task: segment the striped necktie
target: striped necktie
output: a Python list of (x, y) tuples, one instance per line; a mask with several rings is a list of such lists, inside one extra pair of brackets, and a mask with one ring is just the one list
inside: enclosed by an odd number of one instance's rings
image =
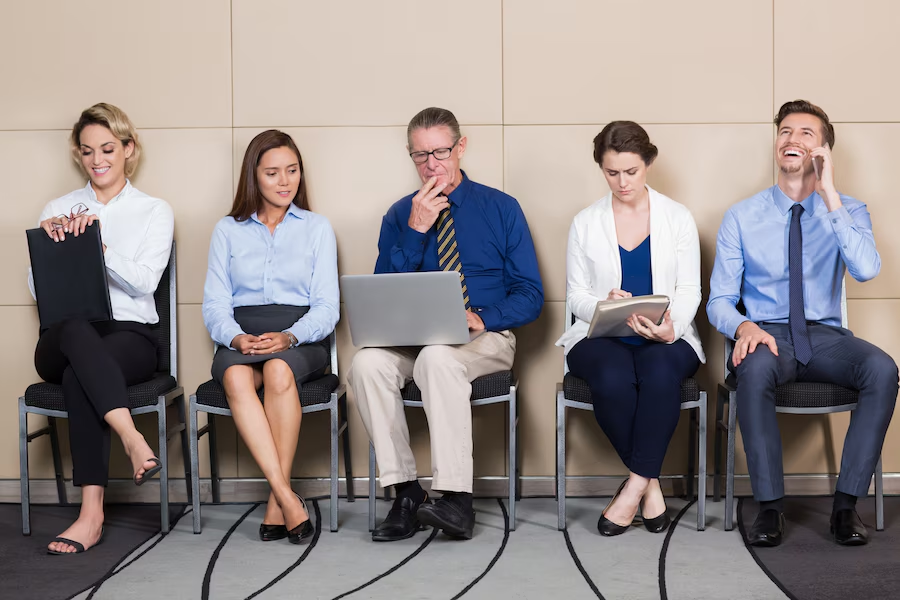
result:
[(464, 275), (462, 271), (460, 256), (455, 235), (455, 225), (448, 206), (440, 212), (437, 222), (437, 235), (439, 264), (443, 271), (455, 271), (459, 273), (465, 309), (470, 310), (470, 302)]

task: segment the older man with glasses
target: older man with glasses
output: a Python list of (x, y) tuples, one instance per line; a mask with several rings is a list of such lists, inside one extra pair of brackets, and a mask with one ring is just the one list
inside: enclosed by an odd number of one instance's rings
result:
[[(349, 378), (363, 421), (376, 450), (382, 485), (395, 487), (396, 499), (386, 519), (372, 533), (374, 541), (394, 541), (411, 537), (423, 526), (432, 526), (453, 537), (470, 539), (474, 529), (471, 391), (471, 382), (477, 377), (512, 368), (516, 338), (510, 330), (535, 320), (541, 312), (543, 291), (530, 231), (518, 201), (500, 191), (471, 181), (459, 166), (468, 144), (453, 113), (433, 106), (418, 113), (410, 122), (407, 130), (409, 154), (423, 183), (421, 189), (392, 205), (382, 222), (375, 273), (453, 270), (459, 272), (470, 330), (487, 330), (468, 344), (455, 346), (435, 345), (422, 348), (365, 348), (355, 355)], [(431, 437), (432, 489), (443, 493), (434, 504), (419, 484), (400, 392), (413, 378), (421, 390)]]

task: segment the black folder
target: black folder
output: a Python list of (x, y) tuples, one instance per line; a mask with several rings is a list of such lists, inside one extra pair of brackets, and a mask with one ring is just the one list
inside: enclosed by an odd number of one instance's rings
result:
[(41, 330), (67, 319), (80, 318), (90, 322), (112, 320), (112, 315), (107, 276), (99, 225), (94, 223), (86, 228), (84, 233), (76, 237), (70, 233), (66, 235), (64, 241), (56, 242), (41, 228), (26, 230)]

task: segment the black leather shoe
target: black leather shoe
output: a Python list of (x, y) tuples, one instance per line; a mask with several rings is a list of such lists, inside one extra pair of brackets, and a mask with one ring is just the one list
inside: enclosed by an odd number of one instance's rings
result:
[(783, 537), (784, 527), (784, 517), (782, 513), (775, 509), (768, 509), (760, 511), (756, 519), (748, 534), (748, 544), (760, 547), (772, 547), (780, 545)]
[(385, 520), (373, 530), (372, 535), (373, 541), (385, 542), (396, 541), (412, 537), (417, 532), (423, 529), (417, 517), (417, 510), (422, 506), (431, 504), (426, 494), (424, 501), (419, 503), (406, 496), (397, 497)]
[(653, 533), (660, 533), (666, 530), (670, 526), (671, 522), (666, 510), (661, 514), (653, 518), (649, 518), (643, 517), (643, 501), (641, 504), (642, 520), (644, 525), (647, 530)]
[(606, 537), (610, 537), (620, 535), (624, 533), (630, 528), (631, 524), (625, 525), (621, 525), (617, 524), (605, 517), (606, 512), (615, 501), (620, 493), (627, 483), (626, 479), (619, 487), (609, 503), (603, 511), (598, 521), (598, 530), (600, 534)]
[(459, 503), (449, 500), (445, 497), (441, 497), (433, 504), (424, 504), (417, 510), (417, 516), (420, 523), (443, 531), (446, 535), (464, 539), (472, 539), (475, 521), (475, 511), (463, 508)]
[(300, 501), (308, 515), (307, 519), (292, 529), (287, 531), (287, 536), (290, 543), (295, 544), (300, 544), (309, 540), (313, 535), (315, 530), (311, 522), (311, 516), (304, 500), (299, 494), (295, 494)]
[(835, 542), (841, 545), (852, 546), (865, 545), (868, 541), (868, 536), (867, 531), (858, 514), (855, 509), (841, 509), (832, 514), (831, 521), (831, 531)]
[(261, 523), (259, 530), (259, 537), (261, 541), (266, 542), (280, 540), (288, 536), (286, 525), (276, 525)]

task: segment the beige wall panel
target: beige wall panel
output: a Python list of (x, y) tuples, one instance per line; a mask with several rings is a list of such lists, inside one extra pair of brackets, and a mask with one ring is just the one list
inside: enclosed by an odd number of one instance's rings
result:
[(856, 3), (839, 0), (775, 0), (774, 46), (775, 50), (774, 90), (775, 110), (784, 102), (799, 98), (805, 98), (821, 106), (833, 121), (900, 121), (900, 81), (896, 76), (896, 59), (900, 52), (900, 39), (896, 34), (896, 24), (900, 19), (900, 4), (890, 0), (868, 0)]
[(895, 226), (900, 220), (900, 206), (887, 175), (896, 171), (897, 158), (896, 141), (900, 133), (900, 123), (871, 124), (854, 123), (836, 125), (836, 143), (834, 151), (836, 184), (839, 190), (866, 203), (873, 222), (873, 231), (882, 262), (881, 273), (870, 282), (860, 283), (847, 276), (847, 293), (850, 298), (900, 298), (900, 239), (895, 233)]
[(82, 109), (101, 101), (115, 104), (126, 111), (138, 127), (214, 127), (231, 125), (231, 92), (230, 3), (226, 0), (119, 2), (113, 10), (99, 10), (81, 3), (42, 0), (5, 4), (3, 17), (0, 21), (0, 55), (13, 58), (0, 62), (0, 80), (11, 93), (0, 94), (0, 129), (70, 129)]
[(0, 223), (0, 251), (4, 257), (0, 271), (0, 275), (6, 284), (0, 287), (0, 305), (32, 305), (33, 301), (27, 287), (28, 251), (24, 229), (36, 227), (40, 213), (47, 202), (85, 185), (86, 180), (71, 158), (68, 145), (68, 133), (61, 131), (0, 131), (0, 179), (5, 182), (7, 205), (4, 218)]
[(521, 0), (504, 4), (504, 123), (532, 124), (595, 123), (621, 118), (649, 122), (765, 122), (772, 118), (772, 4), (762, 2), (726, 3), (711, 0), (632, 2), (566, 0), (552, 3), (539, 0)]
[[(312, 209), (328, 217), (336, 233), (340, 274), (372, 273), (377, 256), (377, 244), (383, 215), (393, 203), (421, 186), (416, 170), (406, 151), (405, 128), (289, 128), (283, 129), (293, 137), (303, 155)], [(468, 139), (468, 148), (463, 164), (467, 174), (476, 181), (502, 190), (503, 184), (502, 132), (500, 127), (486, 126), (463, 127), (463, 133)], [(239, 178), (241, 165), (246, 148), (260, 129), (236, 129), (234, 144), (234, 177)]]
[[(532, 227), (547, 301), (565, 301), (565, 258), (568, 230), (575, 215), (610, 191), (600, 170), (592, 160), (593, 139), (603, 125), (579, 126), (514, 126), (505, 128), (504, 135), (507, 192), (518, 198)], [(771, 127), (766, 125), (651, 125), (646, 129), (661, 153), (651, 169), (648, 181), (653, 188), (690, 207), (696, 221), (701, 240), (704, 298), (708, 293), (708, 283), (715, 255), (715, 239), (722, 217), (729, 206), (773, 184), (771, 165), (773, 161)]]
[[(450, 11), (446, 5), (400, 0), (373, 3), (344, 0), (333, 2), (278, 0), (237, 0), (233, 2), (234, 84), (235, 126), (306, 125), (405, 125), (417, 111), (433, 105), (449, 108), (463, 123), (500, 124), (502, 111), (501, 0), (464, 0), (454, 3)], [(292, 35), (272, 35), (275, 25), (287, 29)]]
[(232, 186), (232, 130), (228, 128), (217, 129), (186, 129), (146, 130), (141, 132), (144, 148), (141, 167), (134, 178), (134, 185), (147, 194), (164, 199), (171, 205), (175, 214), (175, 229), (178, 248), (178, 301), (183, 304), (202, 304), (210, 237), (214, 226), (230, 209), (233, 201)]

